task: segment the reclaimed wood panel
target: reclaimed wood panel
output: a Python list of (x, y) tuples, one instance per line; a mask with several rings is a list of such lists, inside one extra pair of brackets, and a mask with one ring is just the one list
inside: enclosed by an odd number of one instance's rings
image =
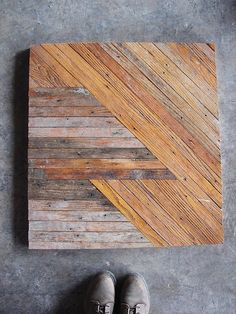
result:
[(29, 106), (29, 248), (36, 249), (128, 248), (210, 244), (223, 243), (222, 210), (222, 192), (220, 146), (219, 117), (214, 44), (198, 43), (138, 43), (92, 43), (46, 44), (33, 46), (30, 51)]

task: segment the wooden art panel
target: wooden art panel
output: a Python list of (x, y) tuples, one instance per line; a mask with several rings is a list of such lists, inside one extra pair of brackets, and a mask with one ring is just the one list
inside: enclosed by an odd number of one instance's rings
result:
[(178, 246), (223, 243), (222, 210), (222, 194), (219, 119), (214, 45), (203, 43), (137, 43), (83, 43), (45, 44), (33, 46), (30, 51), (29, 96), (29, 133), (28, 153), (29, 169), (28, 173), (29, 223), (29, 248), (36, 249), (128, 248)]

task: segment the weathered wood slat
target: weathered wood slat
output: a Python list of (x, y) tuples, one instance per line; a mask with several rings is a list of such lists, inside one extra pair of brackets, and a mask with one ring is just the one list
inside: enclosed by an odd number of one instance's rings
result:
[(85, 149), (86, 148), (72, 149), (69, 148), (65, 149), (61, 148), (59, 149), (42, 148), (38, 149), (28, 149), (28, 158), (33, 159), (31, 158), (35, 158), (42, 159), (40, 158), (53, 159), (72, 159), (76, 158), (85, 159), (130, 159), (140, 160), (138, 159), (151, 160), (156, 159), (156, 157), (151, 154), (146, 148), (107, 148)]
[[(102, 221), (102, 222), (95, 221), (89, 222), (84, 222), (72, 221), (68, 222), (60, 221), (32, 221), (29, 228), (33, 231), (42, 231), (47, 232), (54, 231), (61, 232), (59, 231), (66, 232), (124, 232), (137, 231), (136, 227), (129, 222), (121, 221), (109, 222), (111, 221), (106, 222)], [(97, 240), (100, 240), (98, 235)]]
[(167, 169), (160, 161), (156, 159), (152, 160), (148, 160), (116, 159), (29, 159), (29, 168), (39, 168), (43, 169), (60, 168), (68, 168), (72, 169), (73, 168), (77, 169), (86, 170), (85, 171), (89, 169), (94, 170), (104, 169), (108, 171), (118, 169), (122, 170), (125, 169), (144, 169), (148, 170), (151, 169), (156, 170), (163, 169)]
[(134, 180), (149, 179), (164, 180), (162, 179), (169, 180), (176, 180), (175, 176), (167, 169), (147, 169), (149, 170), (143, 169), (115, 169), (106, 167), (108, 168), (102, 169), (94, 169), (60, 168), (48, 168), (45, 170), (47, 177), (51, 180), (66, 180), (75, 179), (79, 180), (90, 179), (103, 179), (112, 180), (114, 177), (120, 180), (128, 180), (126, 179)]
[(51, 127), (53, 128), (29, 128), (29, 136), (32, 137), (73, 137), (77, 138), (80, 137), (113, 137), (134, 137), (132, 133), (126, 129), (124, 128), (119, 127), (115, 128), (55, 128)]
[(68, 180), (69, 181), (61, 180), (48, 180), (44, 177), (42, 178), (41, 174), (33, 170), (32, 176), (29, 177), (28, 194), (29, 199), (40, 200), (68, 200), (93, 199), (95, 200), (100, 199), (104, 199), (104, 196), (94, 188), (89, 181), (84, 183), (84, 181)]
[(116, 127), (120, 128), (120, 124), (117, 119), (116, 119), (112, 117), (56, 117), (58, 118), (52, 117), (30, 117), (29, 120), (29, 127), (32, 128), (50, 128), (63, 127), (68, 128), (66, 127), (93, 128), (116, 128)]
[(104, 197), (103, 199), (98, 199), (92, 200), (94, 199), (84, 200), (75, 200), (77, 201), (70, 200), (64, 201), (66, 200), (29, 200), (29, 210), (32, 211), (41, 210), (39, 211), (46, 210), (44, 211), (51, 210), (49, 211), (55, 210), (55, 211), (59, 210), (64, 211), (70, 210), (71, 211), (75, 210), (80, 211), (117, 211), (115, 207), (112, 205), (108, 199)]
[(48, 148), (52, 149), (57, 148), (59, 149), (64, 148), (143, 148), (145, 147), (140, 141), (135, 138), (120, 138), (116, 137), (110, 138), (95, 138), (97, 137), (89, 138), (91, 137), (83, 138), (49, 138), (29, 137), (29, 148)]
[(82, 87), (78, 88), (68, 89), (60, 88), (62, 89), (34, 89), (35, 97), (31, 97), (29, 101), (29, 106), (32, 107), (61, 107), (84, 107), (84, 106), (88, 107), (92, 106), (97, 108), (97, 109), (102, 107), (95, 97), (89, 93), (89, 91)]
[(71, 106), (65, 107), (57, 106), (59, 107), (29, 107), (29, 117), (111, 117), (112, 115), (109, 111), (109, 110), (103, 107), (88, 106), (80, 107)]
[(68, 190), (64, 190), (64, 191), (57, 189), (50, 190), (44, 189), (40, 187), (34, 186), (29, 185), (28, 193), (28, 197), (29, 199), (40, 200), (46, 200), (44, 199), (53, 200), (71, 200), (92, 199), (103, 199), (103, 196), (95, 191), (90, 191), (85, 189), (83, 190), (76, 190), (78, 191), (72, 190), (73, 191)]
[(45, 242), (50, 241), (54, 242), (58, 241), (69, 242), (85, 241), (92, 242), (101, 242), (99, 241), (106, 242), (147, 242), (143, 235), (136, 231), (129, 231), (115, 232), (117, 231), (111, 232), (75, 232), (71, 231), (69, 232), (59, 231), (61, 232), (53, 231), (49, 232), (39, 231), (35, 231), (31, 230), (29, 233), (29, 241), (40, 241)]
[(113, 222), (114, 221), (128, 221), (120, 212), (108, 211), (79, 211), (75, 210), (71, 211), (70, 210), (64, 211), (65, 210), (57, 211), (53, 210), (53, 211), (48, 210), (48, 211), (42, 210), (44, 211), (38, 211), (40, 210), (34, 211), (34, 210), (29, 212), (29, 220), (36, 221), (34, 220), (41, 221), (56, 221), (54, 220), (61, 221), (89, 221), (87, 222), (95, 221), (99, 221), (104, 222), (109, 221)]
[(137, 248), (152, 247), (151, 243), (147, 242), (141, 242), (137, 243), (133, 242), (129, 243), (130, 242), (93, 242), (89, 241), (77, 242), (48, 242), (30, 241), (29, 244), (29, 248), (32, 249), (105, 249), (111, 249), (132, 248)]

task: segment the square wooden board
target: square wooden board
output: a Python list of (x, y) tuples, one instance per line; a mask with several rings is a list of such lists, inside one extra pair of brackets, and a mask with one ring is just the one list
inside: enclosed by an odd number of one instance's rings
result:
[(45, 44), (33, 46), (30, 51), (29, 96), (29, 146), (28, 150), (29, 170), (29, 248), (34, 249), (126, 248), (178, 246), (223, 243), (220, 141), (215, 58), (215, 45), (205, 43), (137, 43), (83, 43)]

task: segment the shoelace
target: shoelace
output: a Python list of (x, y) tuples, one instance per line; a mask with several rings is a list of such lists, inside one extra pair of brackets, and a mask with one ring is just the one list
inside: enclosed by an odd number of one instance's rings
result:
[(101, 314), (109, 314), (110, 313), (109, 308), (107, 305), (102, 305), (98, 304), (96, 309), (96, 313)]
[(136, 305), (135, 307), (131, 308), (129, 308), (129, 314), (141, 314), (142, 313), (141, 310), (140, 305)]

